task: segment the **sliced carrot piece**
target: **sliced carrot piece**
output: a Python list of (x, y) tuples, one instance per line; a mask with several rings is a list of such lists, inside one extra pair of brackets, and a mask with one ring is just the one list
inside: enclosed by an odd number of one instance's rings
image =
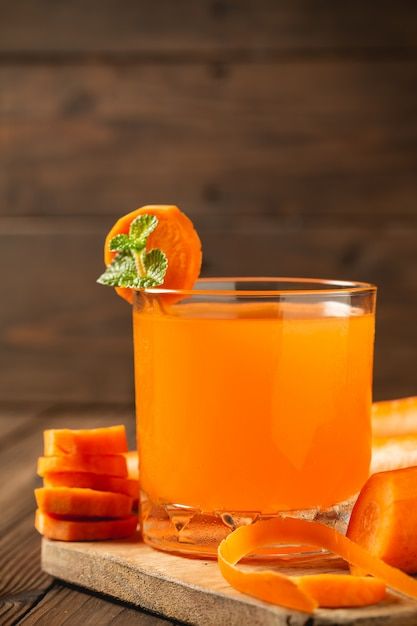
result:
[(111, 427), (91, 429), (74, 430), (68, 429), (53, 429), (44, 431), (44, 456), (58, 456), (66, 454), (73, 455), (107, 455), (123, 453), (128, 450), (126, 434), (124, 425), (111, 426)]
[(417, 396), (373, 403), (372, 408), (372, 428), (374, 437), (384, 437), (411, 434), (417, 434)]
[(100, 520), (82, 519), (74, 520), (61, 518), (43, 512), (38, 509), (35, 516), (35, 526), (39, 533), (52, 540), (73, 541), (101, 540), (126, 538), (134, 534), (137, 526), (137, 516), (132, 515), (119, 519), (108, 519)]
[[(345, 600), (351, 604), (354, 586), (357, 582), (352, 583), (349, 576), (333, 576), (327, 579), (328, 589), (324, 598), (322, 591), (315, 597), (314, 586), (318, 584), (323, 588), (322, 580), (308, 582), (307, 578), (294, 578), (290, 578), (273, 571), (260, 571), (249, 572), (240, 570), (235, 566), (243, 557), (260, 549), (280, 543), (302, 544), (330, 550), (367, 574), (371, 574), (394, 590), (417, 599), (417, 581), (379, 559), (360, 546), (331, 528), (315, 522), (290, 518), (281, 518), (256, 523), (252, 525), (238, 528), (222, 541), (218, 550), (218, 561), (222, 574), (233, 587), (250, 595), (291, 608), (309, 612), (317, 606), (335, 606), (335, 597), (338, 603)], [(377, 602), (382, 594), (382, 587), (374, 582), (368, 584), (369, 578), (363, 577), (360, 584), (367, 588), (355, 604), (357, 606)], [(347, 585), (351, 586), (347, 592), (342, 590)]]
[(79, 456), (77, 455), (65, 455), (61, 456), (39, 457), (37, 468), (37, 472), (39, 476), (43, 476), (48, 473), (63, 472), (83, 472), (116, 476), (124, 478), (127, 477), (127, 470), (126, 461), (123, 455), (106, 455), (108, 456), (88, 455)]
[(409, 434), (406, 435), (374, 437), (372, 443), (372, 454), (371, 471), (372, 473), (409, 467), (417, 465), (417, 434)]
[(132, 498), (123, 494), (99, 491), (83, 488), (55, 487), (42, 487), (35, 490), (35, 497), (39, 509), (43, 512), (64, 516), (101, 517), (115, 518), (124, 517), (130, 514), (132, 510)]
[(417, 573), (417, 467), (406, 468), (383, 472), (372, 475), (362, 489), (353, 509), (348, 527), (347, 536), (387, 563), (409, 573)]
[[(155, 215), (158, 219), (157, 229), (149, 236), (147, 243), (147, 250), (154, 248), (159, 248), (165, 253), (168, 259), (168, 266), (163, 285), (165, 289), (191, 289), (198, 277), (200, 272), (202, 259), (201, 242), (191, 221), (178, 207), (169, 205), (149, 205), (137, 209), (120, 218), (110, 230), (105, 240), (104, 251), (104, 261), (107, 266), (116, 254), (110, 250), (110, 240), (118, 234), (128, 233), (131, 222), (138, 216), (144, 214)], [(131, 289), (117, 287), (116, 292), (131, 304), (134, 297)]]
[(139, 480), (97, 474), (77, 472), (63, 472), (61, 473), (49, 473), (45, 474), (43, 483), (45, 487), (75, 487), (86, 488), (101, 491), (105, 491), (124, 494), (134, 499), (138, 499), (139, 489)]
[(139, 460), (137, 451), (129, 451), (124, 454), (126, 460), (127, 466), (128, 476), (132, 479), (139, 480)]

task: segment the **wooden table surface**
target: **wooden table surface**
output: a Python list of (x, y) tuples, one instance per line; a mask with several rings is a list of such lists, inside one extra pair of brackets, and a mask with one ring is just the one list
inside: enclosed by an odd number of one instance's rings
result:
[(5, 626), (17, 624), (54, 626), (107, 625), (169, 626), (173, 622), (138, 610), (126, 605), (60, 582), (43, 573), (40, 567), (40, 537), (34, 528), (34, 516), (35, 504), (32, 490), (41, 484), (41, 479), (36, 476), (36, 459), (43, 452), (42, 432), (45, 428), (58, 427), (80, 428), (123, 423), (128, 427), (130, 442), (133, 446), (134, 427), (133, 410), (130, 406), (103, 406), (49, 405), (40, 403), (36, 405), (3, 404), (0, 408), (0, 466), (2, 478), (0, 496), (0, 625)]

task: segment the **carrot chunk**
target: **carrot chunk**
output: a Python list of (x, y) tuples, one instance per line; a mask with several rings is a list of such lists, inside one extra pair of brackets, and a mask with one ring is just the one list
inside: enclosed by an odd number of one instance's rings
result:
[(347, 532), (348, 537), (365, 548), (371, 553), (393, 566), (410, 573), (417, 573), (417, 467), (411, 467), (374, 474), (370, 477), (361, 492), (354, 506)]
[[(299, 519), (283, 518), (259, 522), (252, 525), (238, 528), (222, 541), (218, 550), (218, 561), (222, 574), (233, 587), (249, 595), (290, 608), (309, 612), (318, 606), (360, 606), (378, 602), (383, 596), (383, 588), (384, 584), (403, 594), (417, 599), (417, 581), (371, 554), (361, 546), (331, 528), (318, 523)], [(339, 576), (322, 574), (318, 580), (298, 577), (291, 578), (270, 570), (249, 572), (240, 570), (235, 566), (241, 558), (262, 548), (282, 542), (308, 545), (330, 550), (361, 570), (380, 579), (376, 583), (367, 577), (355, 577), (354, 583), (349, 576)], [(360, 584), (360, 594), (354, 594), (355, 587)]]
[(417, 434), (417, 396), (373, 403), (372, 409), (372, 429), (374, 437), (386, 437), (410, 434)]
[(38, 507), (42, 512), (64, 516), (99, 517), (115, 518), (126, 517), (131, 513), (132, 507), (132, 498), (122, 494), (92, 490), (85, 488), (53, 487), (42, 487), (35, 490), (35, 495)]
[(123, 455), (109, 455), (105, 456), (91, 455), (85, 455), (81, 456), (73, 455), (65, 455), (61, 456), (53, 456), (39, 457), (38, 461), (37, 470), (38, 475), (43, 476), (47, 473), (64, 472), (83, 472), (116, 476), (123, 478), (127, 478), (127, 470), (126, 461)]
[(371, 473), (410, 467), (417, 465), (417, 434), (406, 434), (406, 435), (374, 437), (372, 441), (372, 452)]
[(126, 538), (134, 534), (137, 526), (137, 516), (132, 515), (119, 519), (104, 519), (100, 520), (82, 519), (75, 520), (60, 518), (43, 512), (38, 509), (35, 516), (35, 526), (39, 533), (52, 540), (71, 541), (84, 541), (114, 539)]
[(77, 455), (109, 455), (122, 453), (126, 452), (128, 448), (125, 428), (122, 424), (110, 427), (91, 429), (74, 430), (68, 429), (53, 429), (44, 431), (44, 456)]
[(133, 479), (104, 475), (79, 472), (60, 472), (58, 473), (49, 473), (45, 474), (43, 483), (45, 487), (75, 487), (86, 488), (101, 491), (105, 491), (124, 494), (134, 499), (138, 499), (139, 489), (139, 481)]
[(139, 466), (138, 451), (129, 451), (124, 454), (127, 465), (128, 477), (131, 479), (139, 480)]

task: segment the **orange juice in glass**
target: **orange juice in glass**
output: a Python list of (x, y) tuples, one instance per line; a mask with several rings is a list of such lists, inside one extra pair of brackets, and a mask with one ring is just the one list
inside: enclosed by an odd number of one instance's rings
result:
[(141, 468), (142, 529), (145, 541), (156, 548), (201, 556), (214, 555), (219, 541), (237, 526), (277, 515), (290, 514), (319, 519), (328, 509), (336, 522), (338, 506), (359, 491), (368, 476), (371, 450), (371, 428), (370, 419), (376, 287), (368, 284), (307, 279), (277, 278), (201, 279), (192, 291), (171, 291), (161, 288), (135, 292), (133, 312), (138, 445)]

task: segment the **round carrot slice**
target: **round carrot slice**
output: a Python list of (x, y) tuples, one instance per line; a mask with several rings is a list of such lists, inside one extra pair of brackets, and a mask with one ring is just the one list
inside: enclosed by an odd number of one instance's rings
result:
[[(154, 248), (159, 248), (165, 253), (168, 259), (168, 267), (163, 286), (167, 289), (191, 289), (198, 277), (200, 272), (202, 259), (201, 241), (191, 221), (178, 207), (171, 205), (147, 205), (125, 215), (118, 220), (110, 230), (105, 240), (104, 251), (104, 261), (107, 266), (117, 253), (110, 251), (110, 240), (118, 234), (127, 234), (132, 221), (140, 215), (147, 214), (156, 216), (158, 220), (158, 225), (147, 241), (147, 250)], [(132, 289), (116, 287), (116, 292), (131, 304), (133, 297)]]

